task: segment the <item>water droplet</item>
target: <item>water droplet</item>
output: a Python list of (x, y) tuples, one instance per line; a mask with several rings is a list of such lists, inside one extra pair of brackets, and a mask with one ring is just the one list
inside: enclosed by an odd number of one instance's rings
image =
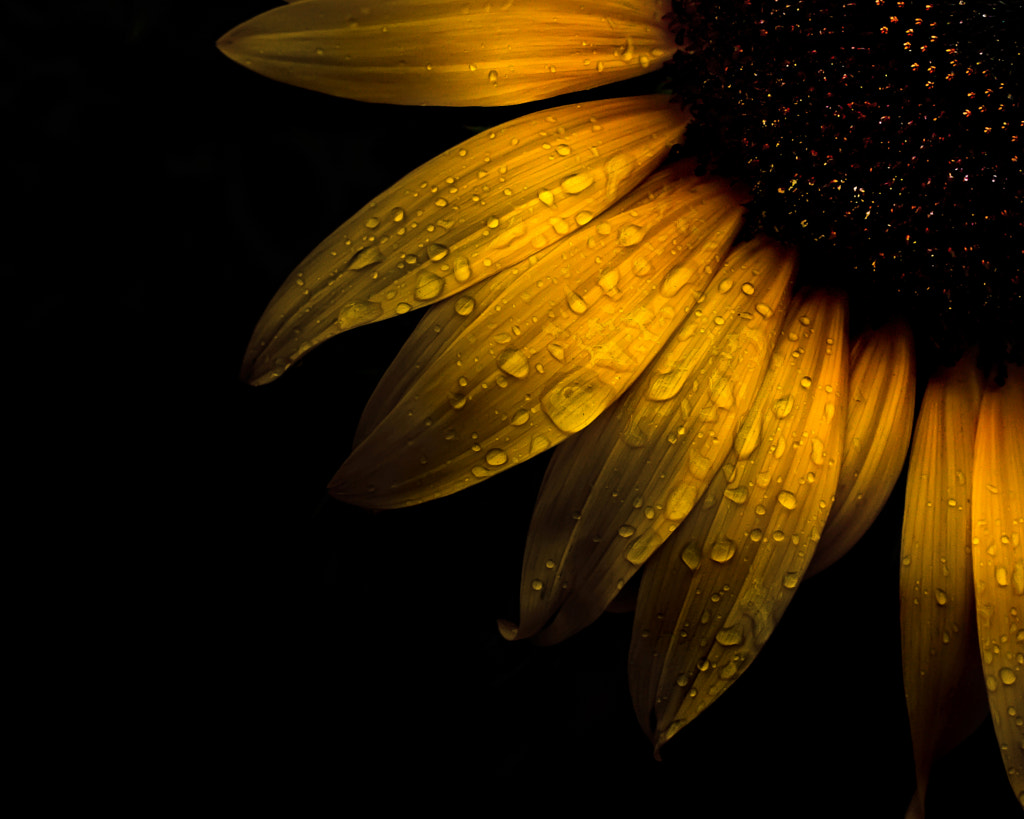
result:
[(519, 409), (513, 413), (510, 422), (512, 426), (522, 426), (528, 422), (530, 415), (529, 411), (525, 409)]
[(676, 295), (690, 280), (694, 271), (688, 266), (684, 264), (672, 268), (666, 275), (661, 285), (660, 290), (661, 294), (666, 297), (671, 297)]
[(534, 579), (531, 583), (531, 588), (536, 591), (541, 591), (543, 588), (543, 582), (538, 579)]
[(574, 313), (582, 315), (588, 308), (587, 302), (576, 291), (570, 291), (567, 295), (567, 302), (570, 309)]
[(517, 349), (512, 348), (504, 350), (498, 357), (497, 360), (498, 367), (506, 373), (516, 378), (525, 378), (529, 373), (529, 366), (527, 357), (523, 352)]
[(588, 188), (594, 183), (595, 179), (593, 175), (587, 172), (583, 172), (566, 178), (562, 183), (562, 188), (565, 193), (571, 195), (576, 195), (582, 192)]
[(715, 543), (712, 547), (710, 555), (711, 559), (719, 563), (724, 563), (729, 561), (735, 554), (735, 543), (729, 538), (722, 536)]
[(741, 625), (722, 629), (716, 634), (715, 639), (719, 644), (728, 647), (738, 645), (743, 642), (743, 633)]
[(427, 301), (435, 299), (439, 297), (443, 291), (444, 283), (443, 279), (429, 272), (424, 272), (418, 279), (416, 284), (415, 295), (418, 300), (423, 301)]
[(697, 543), (691, 541), (686, 545), (681, 554), (681, 561), (692, 571), (696, 571), (699, 566), (701, 557), (701, 552)]
[(457, 314), (461, 316), (467, 316), (472, 313), (475, 308), (475, 300), (471, 297), (462, 295), (456, 300), (454, 309)]
[(697, 500), (697, 486), (691, 483), (682, 483), (674, 487), (665, 503), (665, 517), (671, 521), (678, 521), (685, 518), (693, 508)]
[(618, 530), (618, 534), (620, 537), (627, 538), (631, 537), (635, 534), (636, 530), (634, 526), (627, 524), (623, 524)]
[(437, 243), (433, 243), (428, 246), (427, 251), (428, 257), (431, 261), (438, 262), (444, 259), (449, 253), (449, 248), (444, 245)]
[(554, 205), (555, 201), (554, 194), (550, 190), (542, 189), (538, 194), (538, 199), (545, 205), (550, 207)]
[(799, 572), (786, 572), (783, 577), (783, 586), (788, 589), (794, 589), (798, 585), (799, 579)]
[(737, 487), (729, 488), (722, 492), (725, 498), (737, 504), (742, 504), (746, 502), (748, 497), (748, 490), (746, 486), (741, 486)]
[(372, 245), (361, 249), (353, 255), (347, 267), (350, 270), (360, 270), (383, 261), (384, 256), (378, 245)]
[(375, 217), (369, 217), (365, 223), (365, 228), (372, 230), (378, 227), (380, 223), (379, 218)]
[(488, 80), (491, 85), (496, 85), (498, 82), (499, 76), (497, 71), (492, 69), (488, 74)]
[(1003, 667), (998, 672), (1000, 681), (1005, 685), (1013, 685), (1016, 681), (1016, 675), (1014, 671), (1007, 667)]
[(941, 606), (945, 606), (948, 602), (948, 598), (944, 590), (940, 589), (936, 589), (934, 593), (934, 598), (937, 605)]
[(399, 207), (396, 207), (391, 210), (389, 215), (393, 222), (397, 223), (403, 221), (405, 217), (405, 213), (403, 209)]
[(564, 378), (541, 398), (541, 405), (553, 424), (562, 432), (571, 433), (579, 432), (593, 421), (611, 402), (615, 396), (615, 389), (590, 370), (579, 370)]
[(472, 276), (472, 271), (468, 260), (463, 257), (459, 257), (454, 260), (453, 267), (453, 274), (456, 280), (461, 283), (467, 282)]
[(340, 329), (345, 330), (371, 322), (383, 314), (383, 308), (378, 302), (358, 301), (346, 305), (339, 313), (337, 320)]
[(777, 400), (773, 404), (772, 410), (775, 416), (780, 419), (784, 419), (790, 415), (794, 407), (795, 402), (792, 396), (787, 396)]
[(633, 246), (641, 242), (645, 232), (643, 228), (637, 225), (626, 225), (619, 230), (618, 239), (620, 245), (626, 247)]
[(797, 502), (795, 495), (791, 492), (784, 490), (779, 493), (777, 500), (779, 504), (788, 510), (792, 510), (796, 508)]
[(754, 452), (760, 440), (761, 430), (760, 426), (761, 422), (757, 413), (750, 413), (744, 420), (735, 436), (733, 447), (740, 459), (746, 459)]
[(816, 437), (811, 439), (811, 458), (814, 463), (819, 466), (823, 465), (825, 462), (825, 446), (823, 441)]
[(800, 386), (805, 389), (809, 389), (812, 384), (812, 379), (808, 376), (806, 376), (800, 379)]
[(485, 460), (489, 467), (498, 467), (508, 463), (508, 456), (506, 452), (499, 448), (495, 448), (488, 451), (485, 456)]

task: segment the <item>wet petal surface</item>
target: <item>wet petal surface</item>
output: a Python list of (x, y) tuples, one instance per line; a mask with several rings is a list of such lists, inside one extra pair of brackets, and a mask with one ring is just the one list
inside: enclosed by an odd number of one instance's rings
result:
[(838, 479), (847, 401), (847, 350), (844, 299), (818, 291), (796, 299), (790, 307), (766, 377), (733, 442), (731, 453), (690, 515), (646, 565), (640, 589), (630, 652), (630, 685), (639, 720), (659, 747), (717, 698), (748, 667), (780, 619), (808, 565), (830, 509)]
[(692, 180), (676, 167), (655, 176), (611, 212), (561, 242), (554, 250), (465, 292), (475, 306), (445, 303), (428, 313), (383, 380), (363, 419), (363, 439), (331, 484), (335, 496), (368, 506), (401, 506), (443, 496), (491, 476), (547, 449), (589, 425), (626, 390), (679, 326), (718, 267), (741, 222), (742, 210), (730, 187), (715, 179)]
[(671, 8), (667, 1), (590, 0), (586, 3), (566, 3), (561, 0), (522, 0), (445, 2), (441, 0), (391, 0), (368, 3), (363, 0), (307, 0), (267, 11), (226, 33), (217, 46), (241, 65), (276, 80), (338, 96), (371, 102), (413, 105), (490, 106), (519, 104), (600, 86), (656, 70), (675, 53), (674, 36), (668, 31), (663, 17)]
[(659, 164), (682, 135), (688, 118), (660, 95), (569, 105), (528, 115), (476, 135), (413, 171), (355, 214), (325, 240), (296, 269), (273, 298), (253, 333), (243, 367), (243, 377), (256, 385), (272, 381), (314, 347), (340, 332), (432, 304), (456, 293), (551, 246), (588, 223), (638, 185)]

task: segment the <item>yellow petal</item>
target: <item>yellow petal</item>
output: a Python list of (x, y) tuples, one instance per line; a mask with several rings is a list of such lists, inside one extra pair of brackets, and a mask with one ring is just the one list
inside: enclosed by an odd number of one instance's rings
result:
[(895, 324), (861, 335), (851, 353), (850, 402), (842, 464), (835, 503), (812, 562), (810, 573), (821, 571), (844, 555), (867, 531), (886, 502), (903, 468), (912, 433), (915, 396), (915, 372), (912, 334), (906, 325)]
[(520, 638), (533, 635), (557, 612), (556, 619), (538, 638), (545, 643), (561, 640), (590, 623), (606, 608), (622, 587), (687, 514), (726, 459), (740, 421), (745, 416), (762, 381), (784, 315), (796, 256), (765, 240), (755, 240), (734, 250), (678, 333), (619, 405), (557, 450), (546, 475), (529, 533), (522, 577)]
[(980, 376), (969, 355), (954, 368), (943, 371), (929, 382), (922, 401), (910, 455), (904, 513), (900, 583), (900, 609), (904, 686), (910, 719), (918, 782), (918, 799), (925, 799), (928, 772), (942, 737), (946, 715), (952, 711), (963, 672), (975, 654), (973, 631), (974, 609), (970, 560), (971, 481), (974, 441), (981, 393)]
[(434, 303), (524, 259), (579, 229), (629, 192), (658, 166), (683, 133), (688, 118), (664, 96), (646, 96), (565, 106), (528, 115), (473, 137), (413, 171), (339, 227), (302, 262), (276, 294), (257, 325), (246, 354), (242, 375), (256, 385), (271, 381), (312, 348), (340, 332)]
[(331, 483), (332, 493), (351, 502), (378, 507), (407, 505), (450, 494), (538, 454), (584, 428), (621, 395), (673, 334), (721, 262), (721, 257), (738, 230), (743, 215), (737, 197), (726, 183), (712, 179), (690, 181), (675, 167), (652, 178), (606, 216), (595, 220), (523, 269), (465, 291), (477, 306), (465, 315), (446, 303), (429, 312), (378, 388), (385, 397), (370, 401), (374, 419), (363, 425), (369, 432)]
[(789, 310), (766, 377), (734, 441), (732, 454), (714, 477), (703, 499), (646, 565), (641, 584), (630, 653), (630, 684), (639, 719), (659, 747), (708, 706), (747, 668), (779, 621), (808, 565), (831, 505), (839, 474), (847, 396), (847, 351), (844, 301), (834, 294), (816, 293), (795, 301)]
[(234, 61), (270, 78), (329, 94), (370, 102), (416, 105), (489, 106), (518, 104), (591, 88), (654, 71), (675, 54), (674, 37), (668, 30), (663, 17), (671, 10), (668, 0), (589, 0), (585, 3), (567, 3), (562, 0), (464, 0), (460, 3), (441, 0), (308, 0), (302, 3), (274, 8), (240, 25), (222, 37), (217, 46)]
[(986, 390), (982, 399), (977, 429), (972, 488), (971, 545), (979, 643), (991, 714), (1010, 783), (1019, 801), (1024, 805), (1024, 444), (1024, 369), (1012, 367), (1004, 387)]

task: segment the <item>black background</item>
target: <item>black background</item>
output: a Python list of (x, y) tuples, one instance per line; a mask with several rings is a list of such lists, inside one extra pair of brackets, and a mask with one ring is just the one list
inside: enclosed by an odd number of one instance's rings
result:
[[(401, 175), (482, 127), (526, 112), (373, 106), (324, 97), (250, 74), (215, 51), (216, 37), (273, 2), (102, 2), (64, 6), (13, 1), (2, 8), (4, 179), (12, 209), (6, 221), (8, 341), (14, 520), (24, 519), (11, 572), (18, 600), (14, 631), (29, 727), (24, 740), (26, 772), (44, 777), (39, 793), (106, 805), (284, 805), (295, 814), (311, 799), (331, 813), (368, 798), (376, 809), (492, 812), (521, 803), (533, 811), (646, 810), (725, 816), (902, 816), (913, 786), (899, 659), (897, 583), (900, 502), (894, 504), (850, 557), (804, 586), (754, 667), (654, 760), (632, 712), (625, 680), (630, 616), (612, 614), (560, 647), (544, 648), (502, 641), (494, 621), (516, 616), (520, 559), (543, 458), (457, 496), (408, 510), (372, 514), (328, 500), (323, 487), (348, 452), (359, 410), (417, 317), (407, 316), (331, 340), (276, 384), (254, 390), (236, 378), (251, 327), (284, 277), (326, 234)], [(935, 770), (931, 816), (1019, 816), (988, 723)]]

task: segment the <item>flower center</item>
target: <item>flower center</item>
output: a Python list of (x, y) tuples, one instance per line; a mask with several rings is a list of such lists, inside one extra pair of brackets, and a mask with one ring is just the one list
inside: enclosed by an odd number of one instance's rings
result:
[(708, 170), (741, 180), (750, 187), (748, 230), (768, 233), (801, 246), (805, 274), (817, 273), (848, 289), (855, 306), (876, 310), (895, 301), (914, 323), (919, 340), (930, 340), (946, 359), (977, 343), (994, 359), (1024, 355), (1020, 325), (1024, 309), (1022, 215), (1024, 164), (1021, 154), (1024, 119), (1020, 102), (1022, 7), (1016, 0), (858, 0), (792, 3), (769, 0), (675, 0), (681, 48), (672, 64), (674, 90), (696, 115), (685, 146)]

